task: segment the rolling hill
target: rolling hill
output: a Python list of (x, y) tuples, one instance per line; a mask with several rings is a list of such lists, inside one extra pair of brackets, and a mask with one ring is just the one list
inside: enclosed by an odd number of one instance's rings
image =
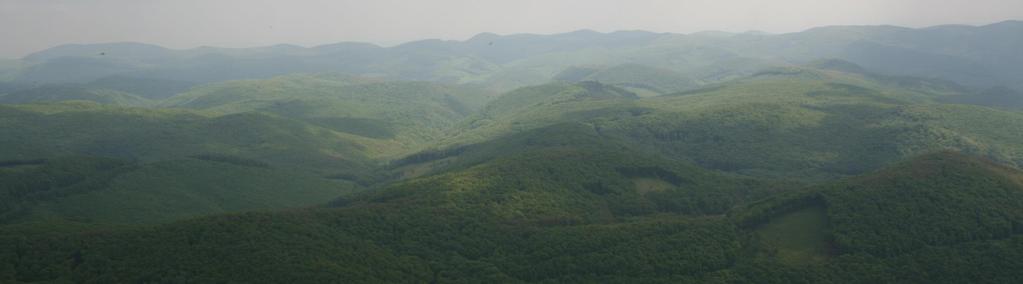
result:
[(323, 200), (334, 198), (353, 191), (358, 187), (348, 183), (331, 181), (312, 174), (271, 167), (264, 163), (228, 156), (198, 155), (192, 158), (145, 163), (105, 158), (73, 156), (47, 160), (38, 160), (0, 168), (0, 193), (4, 195), (0, 223), (11, 224), (57, 222), (75, 222), (87, 224), (146, 224), (159, 223), (218, 213), (302, 207), (322, 204)]
[[(750, 265), (756, 268), (751, 279), (762, 277), (776, 281), (818, 281), (829, 278), (852, 282), (902, 282), (907, 281), (968, 282), (980, 279), (997, 282), (1017, 278), (1011, 271), (1023, 263), (1004, 258), (1018, 253), (1021, 242), (1018, 205), (1022, 191), (1019, 170), (954, 152), (938, 152), (921, 156), (866, 175), (763, 200), (743, 210), (734, 211), (732, 217), (745, 227), (759, 233), (754, 242), (762, 245), (761, 258), (752, 262), (775, 262)], [(809, 237), (783, 242), (771, 240), (794, 235), (814, 235)]]
[[(969, 89), (939, 81), (802, 67), (788, 67), (766, 70), (745, 78), (694, 90), (647, 98), (638, 98), (619, 88), (592, 82), (578, 84), (556, 83), (513, 91), (491, 102), (478, 114), (469, 118), (464, 131), (442, 143), (441, 149), (452, 149), (509, 134), (569, 121), (592, 125), (602, 136), (627, 141), (630, 150), (665, 155), (674, 159), (691, 161), (708, 168), (756, 176), (798, 178), (820, 180), (864, 173), (899, 159), (937, 150), (952, 149), (985, 156), (1012, 165), (1019, 165), (1021, 158), (1017, 135), (1023, 127), (1023, 118), (1020, 113), (970, 105), (945, 103), (951, 98), (970, 96)], [(625, 94), (615, 96), (607, 92)]]
[[(842, 281), (920, 281), (951, 282), (975, 280), (979, 273), (991, 281), (1013, 280), (1023, 264), (1015, 260), (1020, 251), (1018, 202), (1022, 202), (1021, 172), (959, 154), (939, 153), (917, 158), (880, 171), (830, 185), (810, 188), (733, 210), (727, 218), (656, 214), (610, 221), (595, 219), (572, 222), (507, 222), (508, 215), (477, 203), (483, 197), (543, 207), (544, 200), (518, 199), (498, 187), (483, 186), (467, 191), (456, 186), (467, 181), (461, 173), (423, 182), (441, 187), (436, 190), (421, 190), (402, 184), (367, 195), (368, 199), (339, 208), (273, 213), (247, 213), (191, 220), (150, 228), (105, 230), (87, 233), (40, 233), (29, 239), (16, 237), (33, 228), (7, 227), (0, 235), (6, 239), (0, 253), (15, 261), (3, 263), (4, 278), (22, 281), (213, 281), (229, 278), (241, 281), (595, 281), (745, 282)], [(809, 263), (794, 261), (789, 251), (815, 244), (796, 243), (780, 246), (770, 241), (771, 232), (780, 228), (823, 236), (804, 238), (835, 249), (809, 251), (821, 260)], [(484, 166), (465, 172), (485, 183), (505, 183), (517, 180), (471, 174)], [(823, 222), (791, 221), (816, 214), (826, 216)], [(878, 193), (889, 197), (876, 204), (862, 202)], [(524, 211), (524, 215), (559, 216), (560, 212)], [(939, 210), (941, 215), (916, 215), (912, 209)], [(538, 193), (561, 194), (556, 188), (537, 187)], [(549, 162), (570, 161), (571, 157), (547, 157)], [(534, 191), (533, 186), (508, 184), (513, 187)], [(827, 210), (802, 211), (819, 205)], [(932, 200), (933, 204), (917, 203), (921, 198)], [(583, 198), (580, 204), (600, 202)], [(905, 223), (886, 225), (890, 219)], [(397, 198), (385, 193), (402, 192)], [(942, 216), (954, 217), (949, 223)], [(921, 242), (902, 242), (907, 238)]]
[(85, 83), (60, 83), (36, 85), (18, 84), (0, 84), (0, 103), (7, 104), (19, 104), (79, 100), (119, 106), (153, 106), (163, 99), (186, 91), (192, 87), (195, 83), (152, 79), (112, 76)]
[(325, 175), (343, 173), (354, 176), (362, 176), (374, 164), (368, 159), (367, 149), (379, 145), (377, 141), (337, 132), (279, 116), (257, 113), (245, 113), (213, 117), (189, 111), (115, 107), (83, 102), (66, 102), (54, 104), (0, 105), (0, 149), (0, 160), (26, 160), (55, 158), (71, 155), (97, 156), (151, 162), (207, 154), (223, 154), (261, 161), (276, 166), (300, 168)]
[(104, 104), (123, 106), (142, 106), (151, 104), (151, 101), (133, 94), (109, 89), (97, 89), (76, 85), (55, 84), (14, 91), (0, 96), (0, 103), (9, 104), (19, 104), (70, 101), (87, 101)]
[(887, 26), (833, 26), (786, 34), (706, 32), (685, 35), (631, 31), (604, 33), (586, 30), (552, 35), (483, 33), (465, 41), (425, 40), (387, 47), (357, 42), (310, 47), (279, 45), (254, 48), (201, 47), (182, 51), (138, 43), (64, 45), (0, 64), (0, 283), (339, 283), (359, 282), (730, 283), (1016, 283), (1023, 279), (1023, 107), (1020, 82), (1023, 24), (1010, 21), (984, 26), (943, 26), (915, 29)]
[(624, 88), (644, 96), (654, 96), (684, 91), (699, 87), (698, 83), (682, 75), (669, 70), (656, 68), (635, 64), (625, 64), (611, 67), (578, 67), (570, 68), (554, 76), (553, 80), (572, 82), (595, 81)]
[(407, 151), (412, 151), (445, 135), (464, 117), (474, 112), (491, 97), (487, 93), (473, 88), (421, 82), (395, 82), (335, 75), (292, 75), (265, 80), (237, 81), (206, 85), (167, 99), (161, 104), (165, 107), (197, 110), (218, 115), (226, 115), (256, 112), (268, 113), (301, 121), (336, 131), (369, 138), (396, 142)]

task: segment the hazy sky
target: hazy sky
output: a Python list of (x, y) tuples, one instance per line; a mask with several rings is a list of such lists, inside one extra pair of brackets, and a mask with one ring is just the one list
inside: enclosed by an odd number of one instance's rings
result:
[(389, 45), (423, 38), (464, 39), (481, 32), (510, 33), (556, 33), (584, 29), (603, 31), (643, 29), (652, 31), (686, 33), (705, 30), (741, 31), (759, 30), (777, 33), (799, 31), (815, 26), (849, 24), (887, 24), (916, 27), (944, 24), (986, 24), (1011, 19), (1023, 19), (1023, 0), (675, 0), (332, 0), (0, 0), (0, 57), (12, 58), (64, 43), (86, 43), (130, 41), (151, 43), (173, 48), (187, 48), (199, 46), (245, 47), (287, 43), (309, 46), (344, 41), (361, 41)]

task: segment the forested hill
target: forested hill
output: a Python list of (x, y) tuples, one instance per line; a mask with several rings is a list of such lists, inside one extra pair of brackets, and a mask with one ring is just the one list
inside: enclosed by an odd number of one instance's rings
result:
[[(572, 163), (573, 154), (545, 155), (546, 160), (501, 161), (416, 183), (398, 185), (342, 207), (274, 213), (250, 213), (203, 218), (154, 227), (69, 233), (30, 227), (8, 227), (2, 230), (3, 279), (23, 281), (124, 282), (150, 281), (357, 282), (476, 282), (480, 281), (633, 282), (754, 282), (767, 283), (818, 282), (907, 282), (952, 283), (983, 279), (994, 282), (1013, 282), (1023, 265), (1019, 260), (1023, 245), (1019, 206), (1023, 201), (1023, 175), (1019, 171), (960, 154), (944, 152), (923, 156), (868, 175), (827, 185), (808, 188), (729, 210), (728, 217), (666, 214), (637, 215), (633, 217), (565, 219), (567, 212), (543, 210), (566, 207), (549, 202), (555, 200), (578, 206), (604, 206), (607, 199), (636, 193), (585, 193), (586, 188), (567, 187), (565, 193), (545, 192), (543, 183), (558, 184), (568, 171), (537, 179), (525, 192), (515, 193), (515, 184), (525, 180), (486, 174), (490, 167), (509, 167), (522, 162), (541, 168), (548, 163)], [(508, 222), (529, 215), (541, 222)], [(552, 193), (563, 194), (556, 199), (526, 197), (535, 194), (550, 197)], [(687, 189), (673, 186), (667, 179), (666, 192)], [(30, 239), (21, 236), (26, 230), (40, 232)], [(388, 192), (410, 194), (416, 198), (397, 197)], [(636, 192), (657, 193), (636, 187)]]
[(234, 49), (207, 47), (179, 50), (138, 43), (64, 45), (0, 64), (0, 283), (378, 283), (382, 282), (479, 283), (1023, 283), (1023, 79), (1023, 22), (1011, 21), (981, 26), (943, 26), (915, 29), (887, 26), (832, 26), (785, 34), (705, 32), (690, 34), (580, 31), (555, 35), (481, 34), (464, 41), (423, 40), (391, 47), (350, 42), (308, 48), (290, 45)]

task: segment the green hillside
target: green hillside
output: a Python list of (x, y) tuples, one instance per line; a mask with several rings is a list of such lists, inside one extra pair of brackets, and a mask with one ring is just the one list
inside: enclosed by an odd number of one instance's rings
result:
[[(650, 114), (603, 122), (597, 125), (609, 133), (616, 132), (636, 140), (637, 144), (652, 145), (660, 150), (691, 158), (700, 164), (712, 168), (754, 174), (809, 175), (855, 174), (877, 168), (897, 158), (948, 148), (984, 155), (1013, 164), (1020, 162), (1020, 147), (1014, 142), (1023, 137), (1015, 137), (1023, 125), (1023, 117), (1018, 113), (961, 105), (948, 105), (927, 102), (936, 94), (836, 79), (823, 80), (798, 76), (782, 76), (778, 78), (756, 78), (699, 92), (651, 99), (639, 106), (654, 109)], [(802, 76), (818, 76), (812, 73)]]
[(102, 104), (125, 106), (153, 106), (163, 99), (188, 90), (195, 84), (188, 82), (118, 76), (112, 76), (85, 83), (72, 83), (40, 84), (36, 82), (32, 84), (0, 83), (0, 103), (7, 104), (18, 104), (69, 101), (77, 100), (94, 102)]
[(185, 92), (195, 86), (194, 82), (166, 80), (147, 78), (141, 78), (126, 76), (113, 76), (103, 78), (84, 84), (89, 87), (114, 90), (134, 94), (152, 100), (159, 100), (167, 98), (177, 94)]
[(876, 283), (1023, 283), (1023, 102), (1022, 22), (1010, 21), (984, 26), (942, 26), (915, 29), (890, 26), (832, 26), (785, 34), (710, 32), (680, 34), (627, 31), (604, 33), (588, 30), (550, 35), (484, 33), (463, 41), (423, 40), (386, 47), (363, 43), (341, 43), (310, 47), (285, 44), (251, 48), (202, 47), (179, 50), (141, 43), (65, 44), (15, 60), (0, 60), (0, 283)]
[[(638, 153), (623, 153), (624, 145), (600, 136), (589, 124), (566, 123), (529, 131), (470, 147), (453, 156), (421, 157), (404, 161), (399, 170), (418, 170), (425, 173), (427, 177), (400, 182), (388, 189), (369, 192), (362, 198), (336, 201), (345, 204), (383, 200), (422, 203), (435, 207), (456, 206), (461, 210), (488, 211), (490, 215), (519, 222), (587, 223), (612, 221), (622, 217), (668, 212), (701, 215), (721, 214), (736, 205), (780, 190), (793, 184), (751, 179), (709, 171), (689, 164)], [(650, 188), (651, 183), (659, 186)], [(424, 166), (430, 169), (416, 169)]]
[(565, 122), (576, 121), (586, 116), (572, 117), (566, 115), (571, 112), (585, 113), (583, 111), (629, 104), (641, 98), (636, 94), (621, 88), (592, 81), (575, 83), (556, 82), (543, 85), (521, 88), (504, 94), (488, 104), (476, 114), (467, 118), (462, 126), (463, 130), (444, 140), (441, 144), (447, 143), (458, 144), (480, 142), (500, 136)]
[(637, 64), (625, 64), (611, 67), (575, 67), (564, 70), (553, 78), (555, 80), (572, 82), (595, 81), (610, 85), (618, 86), (627, 89), (643, 96), (653, 96), (689, 90), (700, 86), (697, 82), (671, 70), (651, 67)]
[[(1023, 262), (1010, 260), (1020, 252), (1021, 214), (1019, 207), (1023, 193), (1020, 171), (990, 161), (952, 152), (940, 152), (922, 156), (867, 175), (767, 199), (732, 214), (734, 221), (759, 233), (753, 244), (759, 244), (761, 257), (751, 263), (752, 276), (783, 282), (795, 279), (814, 282), (823, 279), (842, 279), (849, 282), (970, 282), (982, 278), (986, 281), (1000, 282), (1019, 277), (1013, 273)], [(782, 237), (782, 242), (771, 238)]]
[(98, 89), (75, 85), (46, 85), (46, 86), (14, 91), (7, 94), (0, 95), (0, 103), (9, 104), (19, 104), (49, 102), (72, 101), (76, 100), (83, 101), (89, 101), (104, 104), (124, 106), (142, 106), (150, 104), (150, 101), (134, 94), (108, 89)]
[(301, 121), (339, 132), (375, 139), (394, 141), (404, 149), (390, 149), (397, 152), (414, 150), (445, 135), (464, 117), (472, 113), (489, 99), (487, 93), (471, 88), (419, 82), (392, 82), (335, 75), (293, 75), (265, 80), (229, 82), (204, 86), (169, 99), (162, 104), (168, 107), (194, 109), (218, 115), (255, 112), (269, 113)]
[(1023, 179), (1017, 170), (987, 161), (951, 153), (942, 153), (924, 156), (912, 161), (895, 165), (892, 169), (849, 181), (835, 186), (824, 194), (837, 248), (842, 251), (863, 251), (878, 255), (894, 255), (932, 245), (947, 245), (979, 240), (1002, 239), (1023, 232), (1020, 221), (1023, 217), (1021, 206)]
[(470, 118), (465, 131), (446, 141), (452, 145), (464, 145), (566, 121), (574, 121), (591, 125), (603, 136), (626, 141), (631, 150), (662, 154), (677, 159), (693, 161), (704, 167), (756, 176), (771, 176), (819, 180), (863, 173), (883, 166), (898, 159), (937, 150), (952, 149), (985, 156), (1017, 166), (1023, 158), (1023, 150), (1016, 141), (1022, 141), (1023, 117), (1020, 113), (968, 105), (943, 103), (947, 98), (965, 95), (959, 87), (943, 85), (939, 82), (807, 68), (767, 69), (747, 78), (691, 91), (640, 99), (627, 95), (602, 95), (619, 89), (597, 83), (588, 83), (590, 87), (560, 83), (524, 88), (511, 92), (488, 104), (479, 115)]
[(1015, 90), (1003, 87), (996, 87), (987, 89), (982, 91), (946, 97), (942, 98), (942, 101), (952, 103), (977, 105), (1012, 110), (1019, 110), (1023, 109), (1023, 93)]
[(257, 113), (245, 113), (213, 117), (189, 111), (114, 107), (81, 102), (73, 103), (0, 106), (0, 159), (35, 159), (77, 155), (101, 156), (150, 162), (206, 154), (225, 154), (265, 162), (275, 166), (298, 168), (325, 175), (344, 173), (354, 176), (367, 175), (365, 171), (374, 164), (367, 158), (371, 153), (366, 149), (376, 149), (379, 142), (330, 130), (279, 116)]
[[(522, 199), (491, 186), (460, 189), (470, 175), (483, 184), (504, 183), (516, 188), (562, 195), (554, 188), (541, 189), (527, 184), (515, 185), (516, 179), (477, 175), (486, 166), (422, 182), (449, 189), (397, 185), (381, 192), (405, 192), (396, 196), (370, 192), (367, 199), (334, 209), (316, 209), (276, 213), (249, 213), (198, 219), (147, 228), (118, 229), (81, 234), (41, 233), (30, 239), (17, 237), (32, 228), (8, 226), (0, 235), (6, 239), (0, 253), (12, 261), (1, 267), (6, 279), (24, 281), (62, 280), (71, 281), (215, 281), (229, 279), (236, 281), (412, 281), (473, 282), (477, 281), (636, 282), (819, 282), (839, 279), (843, 282), (879, 281), (884, 282), (967, 282), (980, 275), (997, 282), (1015, 279), (1023, 263), (1017, 261), (1023, 244), (1016, 225), (1021, 219), (1013, 203), (1022, 202), (1021, 172), (958, 154), (936, 153), (868, 175), (733, 210), (729, 218), (658, 214), (614, 220), (584, 219), (576, 221), (510, 222), (501, 203), (541, 206), (549, 199)], [(822, 260), (809, 263), (787, 261), (781, 248), (757, 236), (761, 230), (818, 230), (801, 226), (824, 226), (825, 241), (837, 249), (824, 251)], [(827, 214), (826, 222), (802, 222), (774, 227), (773, 222), (787, 222), (785, 213), (811, 206), (826, 208), (799, 214)], [(564, 212), (523, 210), (526, 215), (557, 217)], [(905, 235), (922, 241), (918, 246), (900, 241)], [(916, 214), (917, 210), (941, 210), (943, 215)], [(883, 203), (862, 202), (880, 192)], [(600, 204), (600, 200), (582, 199), (579, 204)], [(895, 219), (912, 225), (883, 225)], [(491, 206), (482, 206), (480, 197), (491, 198)], [(884, 205), (848, 211), (849, 206), (868, 206)], [(570, 160), (547, 155), (554, 163)], [(870, 247), (856, 245), (870, 239)], [(942, 216), (956, 216), (950, 223)], [(935, 203), (920, 204), (921, 198)]]
[(0, 222), (5, 224), (20, 223), (66, 221), (97, 224), (154, 223), (218, 213), (310, 206), (355, 190), (351, 184), (330, 181), (310, 174), (274, 168), (264, 163), (225, 156), (205, 155), (187, 159), (145, 163), (105, 158), (67, 157), (44, 161), (29, 161), (0, 168), (0, 193), (4, 196), (3, 210), (0, 214)]

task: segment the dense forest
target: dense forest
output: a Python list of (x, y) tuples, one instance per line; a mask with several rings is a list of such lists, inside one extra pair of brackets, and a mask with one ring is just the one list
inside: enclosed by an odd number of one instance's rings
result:
[(0, 283), (494, 283), (517, 282), (575, 283), (1023, 283), (1023, 67), (1023, 22), (1011, 21), (983, 26), (944, 26), (916, 29), (881, 26), (834, 26), (787, 34), (727, 33), (576, 32), (551, 35), (479, 35), (465, 41), (418, 41), (391, 47), (346, 42), (309, 48), (286, 46), (244, 49), (206, 48), (179, 50), (138, 43), (63, 45), (0, 65)]

